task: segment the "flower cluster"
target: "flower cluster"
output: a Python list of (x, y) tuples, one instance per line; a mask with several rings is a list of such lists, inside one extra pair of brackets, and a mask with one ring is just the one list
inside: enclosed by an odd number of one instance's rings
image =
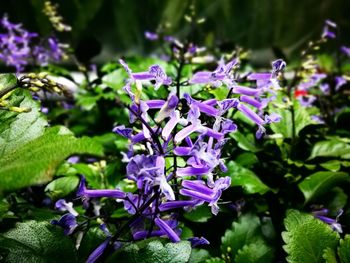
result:
[(37, 33), (32, 33), (24, 29), (21, 24), (14, 24), (9, 21), (6, 15), (0, 21), (0, 26), (4, 29), (5, 33), (0, 34), (0, 60), (2, 60), (9, 66), (14, 66), (17, 72), (22, 72), (28, 64), (34, 63), (45, 67), (50, 61), (56, 62), (67, 59), (67, 55), (66, 51), (68, 46), (59, 42), (56, 38), (50, 37), (46, 40), (42, 39), (39, 45), (35, 43), (39, 41)]

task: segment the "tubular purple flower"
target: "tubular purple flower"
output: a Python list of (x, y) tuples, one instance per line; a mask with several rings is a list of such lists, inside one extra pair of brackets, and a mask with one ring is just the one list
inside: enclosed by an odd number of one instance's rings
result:
[(283, 118), (278, 114), (274, 113), (269, 114), (271, 115), (265, 115), (265, 123), (268, 124), (278, 122)]
[(241, 96), (240, 97), (240, 101), (248, 104), (260, 110), (261, 109), (265, 106), (267, 105), (265, 103), (265, 105), (257, 100), (253, 98), (248, 96), (243, 95)]
[(259, 96), (261, 92), (261, 90), (259, 89), (250, 88), (242, 86), (234, 86), (232, 90), (232, 93), (243, 94), (243, 95), (252, 96)]
[(182, 140), (184, 140), (184, 138), (195, 132), (197, 132), (202, 129), (203, 126), (199, 123), (194, 123), (196, 124), (192, 124), (184, 128), (176, 134), (174, 139), (174, 143), (177, 144), (181, 143)]
[(188, 200), (184, 201), (170, 201), (163, 203), (159, 206), (159, 210), (163, 212), (164, 211), (181, 208), (194, 206), (198, 204), (198, 201), (194, 200)]
[(103, 253), (104, 251), (107, 247), (111, 239), (111, 237), (108, 237), (105, 241), (98, 246), (90, 255), (87, 260), (86, 263), (92, 263), (96, 262)]
[[(204, 113), (209, 116), (217, 116), (219, 113), (219, 111), (215, 108), (211, 106), (211, 105), (204, 102), (200, 102), (196, 100), (195, 100), (187, 93), (185, 93), (184, 96), (185, 100), (186, 99), (188, 104), (193, 107), (193, 106), (197, 107), (200, 112)], [(212, 103), (212, 100), (210, 100), (210, 103)]]
[(218, 103), (219, 106), (221, 111), (221, 114), (225, 113), (225, 112), (231, 108), (235, 108), (239, 104), (239, 100), (237, 99), (227, 99), (223, 100), (219, 102)]
[(177, 175), (180, 176), (193, 176), (206, 175), (210, 172), (210, 168), (208, 167), (202, 167), (198, 168), (194, 167), (186, 167), (184, 168), (178, 168), (177, 171)]
[(325, 20), (324, 28), (323, 29), (322, 38), (325, 38), (332, 39), (336, 38), (336, 33), (335, 31), (337, 27), (336, 23), (330, 20)]
[(175, 243), (180, 241), (180, 239), (178, 235), (175, 232), (166, 222), (159, 218), (156, 218), (154, 221), (157, 226), (168, 236), (171, 241)]
[(340, 76), (336, 76), (338, 77), (335, 77), (335, 81), (336, 83), (335, 87), (335, 91), (339, 91), (340, 88), (347, 83), (347, 82), (344, 77)]
[(148, 238), (149, 237), (158, 237), (166, 235), (166, 233), (162, 230), (154, 230), (150, 232), (147, 230), (141, 230), (134, 233), (133, 232), (133, 237), (135, 240), (139, 240)]
[(163, 100), (149, 100), (147, 101), (146, 102), (146, 103), (149, 109), (158, 109), (162, 108), (165, 103), (165, 101)]
[(247, 79), (250, 80), (267, 80), (267, 81), (271, 79), (272, 78), (272, 74), (270, 73), (252, 73), (248, 75)]
[(177, 124), (179, 123), (180, 119), (180, 115), (179, 111), (174, 111), (171, 115), (170, 119), (164, 127), (162, 131), (162, 138), (163, 136), (164, 140), (168, 140), (171, 134), (171, 133)]
[(106, 197), (120, 199), (124, 199), (126, 196), (126, 194), (120, 190), (117, 189), (113, 190), (109, 189), (97, 190), (88, 190), (85, 185), (86, 181), (84, 177), (81, 177), (80, 183), (78, 189), (77, 195), (83, 198), (95, 198)]
[(264, 120), (259, 117), (261, 116), (258, 115), (252, 110), (248, 107), (241, 103), (239, 105), (238, 103), (237, 109), (241, 111), (244, 115), (256, 123), (256, 124), (261, 125), (265, 124)]

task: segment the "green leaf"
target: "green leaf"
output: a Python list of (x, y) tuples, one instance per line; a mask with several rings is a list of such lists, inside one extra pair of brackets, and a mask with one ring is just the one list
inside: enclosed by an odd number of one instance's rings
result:
[(5, 155), (26, 143), (40, 136), (44, 133), (45, 128), (48, 124), (44, 116), (40, 111), (40, 104), (33, 100), (29, 92), (24, 90), (16, 90), (9, 99), (9, 103), (13, 106), (24, 108), (31, 108), (31, 111), (27, 113), (17, 113), (9, 111), (0, 110), (0, 159), (4, 158)]
[(221, 239), (222, 244), (221, 246), (221, 250), (223, 254), (229, 254), (231, 259), (235, 258), (239, 250), (245, 246), (243, 245), (254, 243), (261, 238), (260, 221), (258, 217), (251, 214), (247, 214), (240, 217), (238, 222), (233, 222), (231, 229), (226, 230), (224, 235)]
[(323, 256), (322, 256), (326, 263), (337, 263), (336, 255), (335, 254), (334, 250), (333, 250), (330, 248), (326, 248), (324, 251)]
[(75, 176), (68, 176), (64, 177), (61, 177), (57, 179), (56, 179), (48, 184), (45, 189), (46, 194), (51, 198), (55, 200), (62, 198), (68, 195), (74, 191), (77, 187), (79, 183), (79, 177)]
[(188, 220), (193, 221), (191, 222), (203, 223), (208, 221), (213, 215), (211, 212), (210, 208), (207, 206), (200, 206), (190, 212), (184, 213), (184, 217)]
[(325, 261), (322, 256), (325, 248), (335, 249), (339, 240), (339, 235), (326, 224), (320, 220), (316, 219), (311, 215), (302, 213), (296, 210), (289, 210), (284, 221), (285, 225), (287, 231), (282, 233), (282, 237), (285, 243), (283, 247), (288, 254), (287, 261), (290, 262), (297, 262), (320, 263)]
[(194, 248), (191, 253), (190, 258), (188, 262), (195, 263), (201, 263), (203, 262), (210, 257), (210, 255), (208, 251), (204, 249), (200, 249)]
[(336, 172), (340, 170), (341, 168), (341, 161), (337, 160), (331, 160), (320, 164), (320, 166), (330, 171)]
[(17, 79), (16, 75), (12, 74), (0, 74), (0, 91), (6, 88), (16, 84), (17, 80)]
[(258, 160), (257, 156), (253, 153), (249, 152), (245, 152), (241, 154), (235, 159), (235, 162), (242, 166), (249, 168), (260, 161)]
[(340, 244), (338, 248), (338, 253), (340, 260), (341, 263), (350, 263), (350, 235), (348, 234), (346, 235), (345, 235), (344, 239), (340, 240)]
[(190, 242), (186, 241), (182, 241), (177, 243), (168, 243), (164, 240), (158, 239), (150, 239), (142, 241), (136, 242), (126, 246), (120, 250), (111, 255), (107, 260), (107, 262), (130, 263), (137, 263), (141, 262), (146, 263), (185, 263), (189, 260), (191, 252), (191, 247)]
[(313, 147), (309, 159), (313, 159), (317, 157), (337, 157), (346, 159), (350, 159), (350, 145), (345, 142), (341, 141), (337, 139), (333, 138), (334, 139), (323, 141), (317, 142)]
[[(275, 133), (282, 134), (286, 138), (292, 138), (293, 135), (292, 116), (291, 110), (287, 108), (276, 108), (274, 107), (271, 111), (280, 115), (281, 117), (281, 121), (276, 123), (271, 123), (270, 127)], [(295, 133), (296, 137), (302, 129), (308, 125), (313, 124), (312, 120), (310, 116), (305, 107), (301, 107), (299, 102), (296, 100), (293, 101), (294, 113)]]
[(305, 203), (310, 201), (328, 191), (333, 187), (341, 183), (349, 180), (349, 177), (347, 173), (341, 172), (321, 171), (323, 172), (317, 172), (305, 178), (298, 186), (302, 192), (305, 198)]
[(255, 143), (255, 139), (254, 136), (247, 134), (249, 135), (245, 135), (241, 133), (238, 131), (237, 131), (233, 133), (230, 133), (230, 137), (234, 138), (238, 144), (238, 148), (239, 147), (244, 150), (253, 152), (257, 152), (261, 150)]
[(17, 223), (16, 227), (12, 229), (0, 236), (0, 258), (4, 259), (4, 262), (14, 263), (23, 262), (30, 263), (51, 262), (77, 262), (75, 247), (71, 239), (64, 235), (62, 229), (49, 224), (48, 222), (41, 222), (30, 221), (23, 223)]
[(98, 227), (92, 227), (85, 233), (81, 241), (78, 252), (78, 257), (80, 262), (85, 262), (94, 249), (100, 245), (103, 241), (105, 241), (106, 237), (105, 233)]
[(71, 134), (67, 134), (67, 130), (59, 127), (54, 127), (46, 130), (45, 134), (21, 146), (14, 151), (5, 155), (4, 157), (0, 159), (0, 190), (13, 190), (32, 185), (45, 183), (51, 180), (57, 167), (68, 157), (74, 154), (85, 154), (102, 155), (103, 151), (102, 146), (88, 137), (76, 138)]
[(263, 194), (270, 190), (270, 188), (263, 183), (255, 173), (233, 161), (230, 161), (227, 165), (228, 170), (229, 171), (225, 173), (226, 176), (230, 176), (232, 180), (231, 181), (231, 186), (240, 186), (244, 189), (246, 193), (251, 194), (257, 194), (255, 193)]
[(238, 252), (238, 253), (235, 258), (234, 262), (237, 263), (264, 263), (273, 262), (274, 257), (273, 250), (270, 246), (269, 248), (261, 239), (261, 241), (247, 245), (246, 245), (241, 249)]

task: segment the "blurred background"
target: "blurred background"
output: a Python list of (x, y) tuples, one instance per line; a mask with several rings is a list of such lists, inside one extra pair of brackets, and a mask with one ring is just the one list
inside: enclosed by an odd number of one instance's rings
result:
[[(72, 34), (59, 37), (70, 42), (82, 56), (94, 56), (94, 62), (100, 63), (108, 61), (121, 54), (144, 55), (150, 53), (158, 46), (154, 43), (146, 40), (144, 36), (144, 31), (150, 31), (163, 30), (165, 34), (183, 38), (188, 37), (199, 45), (215, 46), (224, 49), (231, 50), (237, 45), (254, 50), (256, 61), (268, 59), (272, 56), (281, 56), (281, 52), (289, 57), (298, 53), (308, 40), (318, 37), (322, 32), (323, 23), (325, 19), (331, 19), (336, 22), (341, 30), (340, 41), (346, 45), (350, 45), (350, 21), (349, 16), (350, 0), (253, 0), (146, 0), (142, 1), (120, 0), (55, 0), (51, 2), (59, 4), (59, 12), (65, 19), (66, 23), (73, 27)], [(0, 7), (1, 14), (7, 13), (11, 21), (16, 23), (21, 22), (27, 29), (38, 32), (45, 36), (51, 34), (51, 26), (42, 11), (45, 0), (1, 0)], [(204, 22), (195, 31), (184, 17), (194, 11), (198, 19), (205, 18)]]

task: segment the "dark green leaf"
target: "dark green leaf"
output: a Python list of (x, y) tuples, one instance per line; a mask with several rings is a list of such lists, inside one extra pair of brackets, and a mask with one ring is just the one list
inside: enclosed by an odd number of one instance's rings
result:
[(182, 241), (177, 243), (167, 243), (167, 241), (159, 239), (147, 239), (149, 240), (140, 241), (126, 246), (120, 250), (111, 255), (107, 260), (107, 262), (130, 263), (137, 263), (141, 262), (146, 263), (185, 263), (189, 260), (191, 252), (191, 247), (190, 242), (186, 241)]
[(203, 223), (206, 222), (213, 216), (209, 207), (207, 206), (200, 206), (190, 212), (184, 213), (184, 217), (188, 220), (192, 221), (193, 222)]
[(298, 185), (303, 194), (305, 198), (305, 202), (308, 202), (313, 199), (319, 196), (328, 191), (333, 187), (341, 183), (348, 181), (349, 177), (347, 173), (339, 172), (324, 171), (322, 172), (317, 172), (307, 177)]
[(318, 157), (338, 157), (346, 159), (350, 159), (350, 145), (347, 143), (334, 138), (330, 140), (317, 142), (313, 147), (309, 159), (312, 159)]
[(237, 131), (233, 133), (230, 133), (230, 137), (234, 138), (238, 144), (239, 147), (244, 150), (253, 152), (257, 152), (261, 150), (255, 143), (255, 140), (254, 136), (250, 134), (246, 135), (243, 134), (238, 131)]
[(332, 228), (320, 220), (316, 219), (311, 215), (302, 213), (295, 210), (289, 210), (286, 218), (284, 222), (287, 231), (282, 233), (282, 237), (285, 243), (283, 247), (288, 254), (287, 261), (290, 262), (297, 262), (320, 263), (325, 261), (322, 256), (326, 248), (334, 250), (338, 244), (339, 236)]
[(5, 262), (14, 263), (24, 262), (28, 263), (51, 262), (76, 262), (77, 260), (74, 245), (70, 238), (63, 235), (63, 230), (51, 225), (47, 222), (41, 222), (29, 221), (24, 223), (18, 223), (15, 228), (10, 230), (4, 234), (0, 236), (0, 254), (3, 258)]
[(224, 174), (231, 177), (231, 186), (240, 186), (244, 189), (246, 193), (253, 194), (257, 193), (262, 194), (263, 194), (270, 190), (269, 187), (264, 184), (255, 173), (248, 169), (243, 167), (237, 163), (233, 161), (231, 161), (227, 164), (228, 172)]
[(17, 79), (16, 75), (12, 74), (0, 74), (0, 91), (11, 86), (15, 85), (17, 81)]

